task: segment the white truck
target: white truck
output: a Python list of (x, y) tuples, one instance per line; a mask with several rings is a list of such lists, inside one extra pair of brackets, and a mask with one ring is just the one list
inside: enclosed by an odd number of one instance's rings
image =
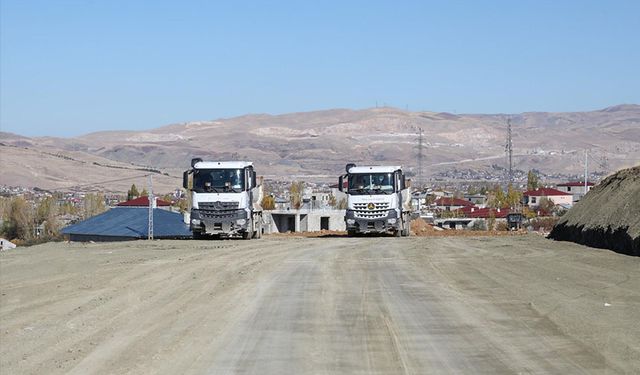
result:
[(353, 236), (360, 233), (392, 233), (397, 237), (410, 235), (411, 207), (411, 193), (401, 166), (363, 166), (359, 167), (354, 164), (346, 164), (346, 175), (339, 176), (339, 190), (345, 192), (347, 196), (347, 207), (345, 217), (346, 228), (349, 236)]
[(240, 237), (244, 239), (258, 238), (262, 237), (262, 210), (261, 203), (263, 196), (262, 185), (257, 182), (256, 173), (251, 162), (241, 161), (204, 161), (200, 158), (194, 158), (191, 162), (191, 168), (183, 173), (183, 187), (191, 191), (190, 228), (195, 239), (206, 237)]

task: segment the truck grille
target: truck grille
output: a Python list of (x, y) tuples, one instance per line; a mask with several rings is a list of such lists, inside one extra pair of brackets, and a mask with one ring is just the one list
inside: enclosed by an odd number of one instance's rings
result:
[(369, 203), (354, 203), (354, 215), (356, 218), (369, 219), (375, 219), (387, 217), (389, 208), (389, 203), (384, 202), (378, 203), (371, 202)]
[(199, 210), (201, 217), (211, 219), (218, 220), (229, 219), (233, 219), (239, 216), (239, 212), (244, 210), (238, 210), (239, 202), (222, 202), (218, 201), (216, 202), (205, 202), (199, 203)]
[(199, 203), (199, 208), (202, 210), (234, 210), (238, 208), (239, 204), (239, 202), (225, 202), (218, 201), (214, 202), (203, 202)]

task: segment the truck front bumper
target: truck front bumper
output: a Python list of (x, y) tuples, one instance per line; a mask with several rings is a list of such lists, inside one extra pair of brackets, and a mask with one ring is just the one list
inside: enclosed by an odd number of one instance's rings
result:
[(401, 223), (395, 210), (388, 210), (387, 215), (383, 217), (367, 218), (359, 216), (355, 210), (346, 210), (345, 221), (347, 231), (353, 231), (359, 233), (383, 233), (394, 232), (401, 229)]
[(202, 210), (192, 209), (190, 227), (191, 231), (195, 233), (215, 235), (233, 235), (248, 232), (250, 223), (246, 211), (241, 209), (231, 210)]

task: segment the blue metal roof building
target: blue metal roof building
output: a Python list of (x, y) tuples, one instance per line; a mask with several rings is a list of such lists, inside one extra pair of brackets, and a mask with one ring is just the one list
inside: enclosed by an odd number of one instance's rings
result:
[[(63, 228), (61, 233), (66, 236), (72, 241), (116, 241), (140, 239), (148, 238), (148, 208), (140, 207), (117, 207), (78, 223)], [(160, 239), (165, 238), (188, 238), (192, 236), (188, 225), (184, 223), (182, 214), (156, 208), (153, 212), (153, 222), (154, 238)]]

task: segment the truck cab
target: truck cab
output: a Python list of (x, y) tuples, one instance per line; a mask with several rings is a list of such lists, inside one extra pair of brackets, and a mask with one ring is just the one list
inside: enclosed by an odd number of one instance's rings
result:
[(200, 158), (194, 158), (191, 163), (191, 168), (183, 173), (183, 187), (191, 191), (190, 228), (195, 239), (206, 237), (240, 237), (244, 239), (260, 238), (262, 234), (262, 208), (260, 204), (262, 197), (262, 185), (258, 183), (252, 162), (242, 161), (204, 161)]
[(411, 203), (411, 194), (401, 166), (357, 166), (353, 164), (347, 164), (346, 169), (347, 174), (339, 177), (339, 189), (347, 194), (347, 207), (345, 217), (346, 228), (349, 236), (357, 234), (378, 233), (391, 233), (398, 237), (410, 235)]

